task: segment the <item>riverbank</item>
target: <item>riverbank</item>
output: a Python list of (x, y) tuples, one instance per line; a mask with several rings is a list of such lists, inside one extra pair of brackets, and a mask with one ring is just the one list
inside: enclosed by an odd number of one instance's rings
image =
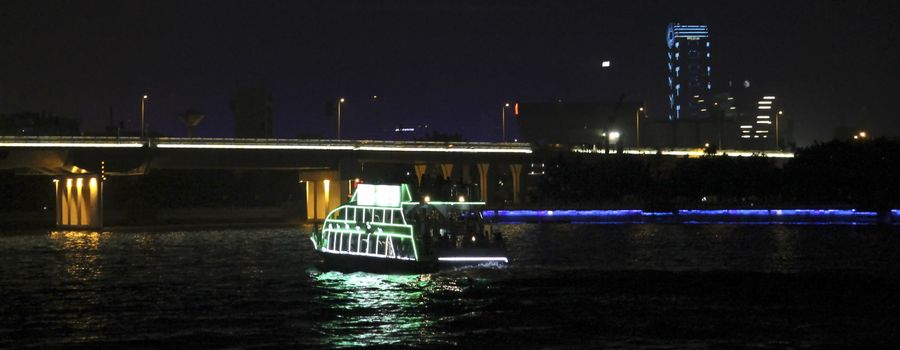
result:
[[(218, 228), (294, 227), (301, 225), (305, 222), (304, 218), (298, 216), (279, 207), (258, 207), (256, 208), (191, 208), (165, 209), (157, 211), (151, 216), (137, 218), (124, 212), (118, 211), (113, 211), (105, 215), (105, 221), (104, 230), (128, 231), (186, 230)], [(27, 230), (56, 229), (55, 212), (51, 209), (35, 212), (12, 212), (0, 213), (0, 232)]]
[[(686, 209), (670, 211), (648, 211), (637, 209), (497, 209), (483, 211), (485, 219), (492, 222), (579, 223), (720, 223), (755, 224), (900, 224), (900, 208), (884, 212), (849, 209)], [(160, 210), (152, 217), (135, 220), (120, 212), (112, 212), (106, 216), (104, 230), (130, 231), (185, 230), (227, 228), (296, 227), (311, 223), (303, 218), (277, 207), (257, 208), (188, 208)], [(37, 212), (22, 212), (0, 213), (0, 232), (27, 230), (55, 229), (55, 214), (51, 209)]]

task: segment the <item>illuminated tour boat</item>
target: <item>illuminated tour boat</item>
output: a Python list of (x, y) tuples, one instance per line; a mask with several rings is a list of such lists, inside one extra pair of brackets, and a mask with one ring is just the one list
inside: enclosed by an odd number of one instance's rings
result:
[(321, 230), (315, 229), (311, 238), (314, 247), (322, 258), (326, 268), (348, 271), (395, 272), (428, 272), (455, 266), (488, 263), (508, 263), (501, 234), (485, 224), (481, 211), (485, 202), (468, 202), (461, 196), (458, 201), (446, 202), (429, 201), (427, 196), (421, 201), (413, 201), (407, 185), (381, 185), (359, 184), (350, 201), (333, 210), (326, 216)]

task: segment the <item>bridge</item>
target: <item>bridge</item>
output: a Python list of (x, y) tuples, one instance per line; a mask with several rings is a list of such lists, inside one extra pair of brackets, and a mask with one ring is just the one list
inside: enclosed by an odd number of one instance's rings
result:
[(57, 225), (65, 227), (100, 227), (103, 221), (103, 182), (110, 176), (126, 176), (143, 175), (155, 169), (224, 169), (296, 170), (307, 191), (308, 218), (323, 218), (347, 196), (350, 186), (337, 185), (339, 181), (349, 181), (359, 176), (363, 165), (373, 163), (408, 164), (420, 183), (429, 166), (439, 168), (442, 176), (448, 180), (454, 173), (465, 182), (472, 183), (473, 169), (477, 170), (480, 200), (486, 200), (490, 167), (508, 166), (512, 175), (513, 202), (520, 202), (522, 165), (531, 162), (533, 150), (529, 144), (519, 143), (331, 140), (181, 138), (94, 137), (0, 137), (0, 169), (15, 170), (16, 174), (54, 176), (56, 187)]
[[(154, 169), (237, 169), (295, 170), (306, 187), (309, 219), (322, 218), (346, 196), (350, 186), (332, 185), (359, 177), (360, 169), (367, 163), (407, 164), (414, 171), (420, 184), (428, 168), (439, 169), (444, 179), (456, 178), (471, 184), (477, 169), (479, 200), (488, 201), (489, 174), (499, 167), (503, 173), (507, 166), (510, 172), (513, 204), (521, 201), (521, 177), (525, 164), (540, 163), (535, 158), (536, 149), (526, 143), (338, 140), (265, 139), (95, 137), (0, 137), (0, 169), (13, 169), (17, 174), (54, 176), (56, 185), (56, 199), (57, 224), (64, 227), (100, 227), (103, 221), (103, 182), (110, 176), (126, 176), (143, 175)], [(639, 155), (692, 156), (708, 155), (701, 149), (624, 149), (622, 153)], [(760, 156), (788, 158), (793, 154), (775, 152), (724, 150), (712, 155), (729, 156)], [(589, 154), (603, 154), (605, 149), (575, 147), (571, 151)]]

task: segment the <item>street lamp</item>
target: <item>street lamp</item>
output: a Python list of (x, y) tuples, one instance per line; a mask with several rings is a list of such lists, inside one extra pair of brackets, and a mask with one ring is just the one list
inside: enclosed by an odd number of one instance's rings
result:
[(777, 151), (782, 149), (780, 143), (780, 119), (783, 114), (783, 111), (779, 111), (776, 115), (776, 120), (775, 126), (776, 130), (775, 137), (776, 147)]
[(640, 107), (636, 112), (635, 121), (636, 119), (636, 148), (640, 148), (640, 119), (639, 117), (642, 112), (644, 112), (644, 107)]
[(148, 94), (147, 96), (146, 94), (142, 96), (141, 103), (140, 115), (141, 119), (141, 138), (143, 139), (145, 135), (145, 117), (144, 119), (145, 111), (145, 102), (148, 98)]
[(341, 114), (342, 106), (345, 102), (345, 98), (341, 97), (338, 102), (337, 109), (337, 139), (341, 141)]
[(502, 108), (501, 116), (502, 130), (502, 142), (506, 142), (505, 123), (505, 113), (510, 104), (506, 102)]

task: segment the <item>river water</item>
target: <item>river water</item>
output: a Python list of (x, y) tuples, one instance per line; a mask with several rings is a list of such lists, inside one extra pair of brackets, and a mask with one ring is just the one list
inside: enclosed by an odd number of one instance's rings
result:
[(69, 232), (3, 233), (0, 237), (0, 348), (311, 348), (367, 346), (397, 347), (590, 348), (763, 348), (891, 347), (897, 345), (900, 311), (900, 228), (862, 225), (504, 224), (511, 264), (507, 266), (488, 265), (424, 275), (393, 276), (318, 271), (305, 228), (172, 231), (154, 232)]

